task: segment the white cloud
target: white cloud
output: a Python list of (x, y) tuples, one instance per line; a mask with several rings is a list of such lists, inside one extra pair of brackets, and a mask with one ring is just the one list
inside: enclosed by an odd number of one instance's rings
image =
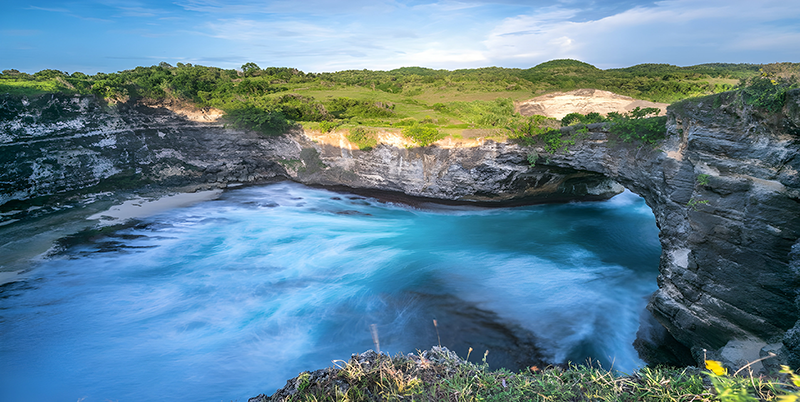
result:
[(525, 61), (531, 66), (553, 58), (573, 58), (609, 67), (651, 62), (687, 63), (694, 64), (717, 61), (742, 61), (735, 59), (737, 50), (761, 50), (765, 47), (786, 50), (797, 49), (798, 25), (788, 31), (770, 23), (775, 20), (800, 18), (800, 3), (789, 6), (784, 2), (770, 1), (759, 3), (736, 1), (704, 1), (675, 0), (658, 2), (653, 7), (638, 7), (604, 18), (582, 22), (567, 22), (568, 17), (579, 10), (561, 9), (542, 14), (522, 15), (506, 18), (488, 34), (484, 43), (489, 52), (487, 58), (498, 63), (511, 62), (517, 65)]

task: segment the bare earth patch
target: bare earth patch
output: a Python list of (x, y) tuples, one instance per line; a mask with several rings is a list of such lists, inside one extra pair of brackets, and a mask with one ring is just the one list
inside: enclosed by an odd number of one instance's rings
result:
[(516, 104), (516, 111), (525, 116), (531, 116), (535, 114), (560, 119), (570, 113), (575, 113), (587, 114), (593, 112), (606, 115), (610, 112), (627, 113), (638, 107), (642, 108), (653, 107), (661, 110), (660, 115), (666, 114), (667, 103), (659, 103), (640, 100), (606, 91), (594, 89), (580, 89), (571, 91), (547, 94)]

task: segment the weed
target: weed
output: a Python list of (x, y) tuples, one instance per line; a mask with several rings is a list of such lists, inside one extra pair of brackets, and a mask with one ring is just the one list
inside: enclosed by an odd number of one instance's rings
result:
[(691, 208), (695, 211), (699, 211), (698, 206), (699, 205), (704, 205), (709, 203), (709, 201), (707, 200), (696, 200), (695, 198), (691, 198), (687, 203), (686, 206)]
[(369, 351), (352, 357), (348, 362), (336, 361), (335, 367), (300, 376), (270, 398), (259, 401), (399, 401), (403, 400), (424, 401), (609, 401), (733, 402), (756, 400), (790, 402), (800, 401), (800, 377), (785, 366), (781, 372), (789, 378), (791, 385), (754, 376), (740, 377), (737, 372), (730, 376), (718, 362), (707, 362), (708, 373), (694, 368), (645, 367), (629, 375), (604, 369), (594, 364), (539, 368), (534, 366), (517, 374), (504, 369), (490, 370), (487, 362), (488, 350), (480, 364), (470, 363), (443, 347), (434, 347), (430, 350), (407, 355), (399, 354), (393, 357)]
[(539, 157), (540, 156), (536, 153), (531, 153), (527, 155), (527, 160), (529, 164), (530, 167), (534, 167)]

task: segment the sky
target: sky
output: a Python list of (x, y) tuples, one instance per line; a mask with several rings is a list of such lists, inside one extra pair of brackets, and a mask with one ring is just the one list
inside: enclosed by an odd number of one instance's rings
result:
[(549, 60), (567, 58), (583, 61), (603, 69), (632, 66), (643, 63), (665, 63), (682, 66), (716, 62), (741, 63), (800, 62), (800, 0), (634, 0), (612, 1), (572, 0), (551, 1), (531, 0), (361, 0), (333, 1), (181, 0), (163, 1), (145, 0), (17, 1), (5, 0), (0, 17), (0, 70), (13, 69), (31, 73), (45, 69), (87, 73), (112, 72), (167, 62), (173, 65), (179, 62), (238, 69), (249, 61), (263, 67), (294, 67), (306, 72), (323, 72), (353, 69), (387, 70), (407, 66), (449, 69), (488, 67), (529, 68)]

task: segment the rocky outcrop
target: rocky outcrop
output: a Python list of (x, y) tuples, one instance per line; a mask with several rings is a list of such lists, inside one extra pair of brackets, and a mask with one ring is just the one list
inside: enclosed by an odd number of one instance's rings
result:
[[(773, 353), (779, 356), (763, 361), (769, 369), (788, 361), (797, 366), (798, 336), (798, 294), (797, 243), (800, 236), (800, 158), (800, 92), (794, 91), (781, 115), (767, 115), (743, 106), (737, 96), (731, 93), (673, 105), (669, 114), (668, 137), (657, 149), (615, 146), (608, 134), (599, 129), (567, 154), (553, 156), (552, 164), (602, 173), (641, 195), (652, 209), (659, 227), (662, 251), (658, 289), (647, 306), (654, 316), (680, 344), (687, 346), (696, 362), (706, 357), (721, 360), (734, 368)], [(645, 357), (659, 356), (654, 350), (672, 340), (653, 343), (646, 331), (640, 333), (637, 345)], [(685, 353), (677, 350), (671, 358), (661, 362), (673, 363)]]
[(0, 98), (0, 204), (72, 192), (112, 190), (121, 186), (138, 187), (151, 183), (173, 187), (203, 184), (222, 187), (229, 182), (252, 182), (287, 176), (278, 161), (285, 155), (300, 153), (296, 143), (287, 137), (265, 138), (255, 133), (225, 129), (212, 113), (205, 113), (201, 110), (175, 112), (175, 105), (133, 103), (110, 105), (91, 97), (53, 96), (30, 99), (6, 96)]
[[(528, 148), (506, 143), (486, 142), (474, 148), (427, 147), (410, 149), (382, 146), (365, 153), (319, 142), (300, 146), (313, 146), (319, 169), (291, 174), (299, 181), (323, 185), (342, 184), (357, 188), (389, 189), (413, 195), (453, 200), (557, 200), (561, 193), (571, 196), (614, 193), (609, 178), (642, 196), (652, 209), (659, 227), (662, 250), (658, 291), (653, 296), (648, 307), (653, 317), (646, 317), (637, 345), (642, 355), (654, 363), (691, 364), (709, 358), (720, 360), (734, 368), (773, 353), (779, 356), (763, 361), (768, 369), (790, 362), (796, 365), (800, 344), (797, 295), (799, 275), (796, 246), (800, 232), (800, 159), (797, 155), (800, 147), (800, 92), (794, 91), (782, 115), (768, 115), (744, 106), (734, 92), (679, 104), (670, 109), (667, 139), (656, 147), (621, 143), (600, 124), (590, 126), (589, 134), (566, 152), (550, 156), (540, 148)], [(534, 154), (547, 163), (529, 166), (527, 156)]]
[(662, 250), (658, 291), (652, 296), (636, 347), (653, 362), (688, 363), (707, 357), (721, 360), (734, 367), (772, 352), (779, 356), (763, 362), (770, 368), (781, 362), (800, 363), (800, 335), (798, 286), (800, 275), (800, 157), (800, 92), (794, 91), (783, 113), (770, 116), (742, 106), (733, 93), (674, 105), (669, 112), (668, 138), (656, 147), (621, 142), (597, 124), (567, 152), (549, 156), (540, 148), (486, 140), (470, 147), (456, 144), (417, 148), (384, 143), (369, 151), (357, 150), (341, 136), (331, 140), (298, 130), (281, 137), (266, 137), (226, 128), (214, 119), (190, 121), (164, 105), (121, 104), (109, 106), (89, 97), (46, 97), (30, 100), (10, 97), (0, 98), (0, 204), (72, 191), (94, 191), (103, 186), (156, 184), (223, 187), (232, 182), (256, 182), (284, 177), (312, 185), (343, 186), (356, 190), (387, 191), (456, 202), (524, 203), (607, 198), (621, 190), (620, 184), (641, 195), (652, 209), (659, 227)]

